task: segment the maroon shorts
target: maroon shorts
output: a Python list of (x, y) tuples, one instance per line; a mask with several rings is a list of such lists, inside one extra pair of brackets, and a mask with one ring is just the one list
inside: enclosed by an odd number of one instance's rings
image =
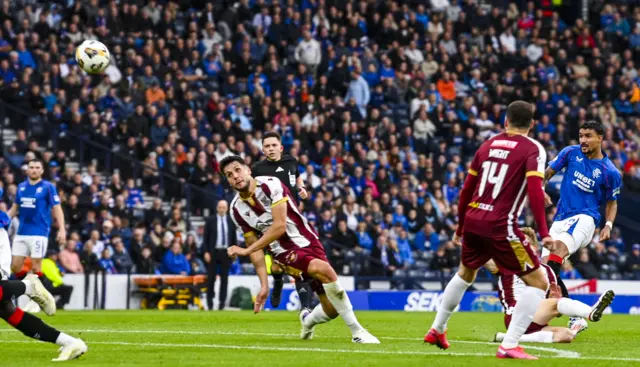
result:
[(513, 275), (525, 275), (537, 269), (540, 265), (538, 257), (531, 248), (523, 233), (519, 229), (515, 228), (513, 230), (515, 236), (493, 234), (488, 236), (466, 231), (463, 234), (463, 242), (461, 259), (463, 264), (468, 268), (477, 269), (483, 266), (488, 260), (493, 259), (502, 274), (506, 276)]
[[(545, 327), (549, 325), (540, 325), (534, 322), (532, 322), (526, 331), (525, 334), (529, 334), (534, 333), (540, 331)], [(505, 313), (504, 320), (505, 326), (508, 330), (509, 325), (511, 321), (512, 315), (506, 315)]]
[(320, 242), (312, 242), (309, 246), (296, 248), (291, 249), (274, 257), (274, 262), (283, 268), (284, 272), (293, 277), (300, 280), (309, 280), (311, 288), (318, 294), (324, 294), (325, 292), (321, 282), (311, 277), (307, 272), (310, 262), (315, 259), (318, 259), (329, 263), (324, 248)]

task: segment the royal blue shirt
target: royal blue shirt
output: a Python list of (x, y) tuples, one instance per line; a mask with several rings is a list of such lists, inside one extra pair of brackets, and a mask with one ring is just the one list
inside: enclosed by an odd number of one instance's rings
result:
[(560, 200), (557, 206), (557, 212), (554, 220), (562, 220), (576, 215), (583, 214), (593, 217), (597, 227), (601, 219), (600, 208), (604, 201), (617, 201), (621, 188), (621, 174), (606, 155), (601, 159), (589, 159), (581, 150), (579, 145), (565, 147), (549, 165), (556, 172), (566, 169), (561, 186), (560, 195)]
[(28, 180), (19, 184), (15, 200), (15, 204), (19, 205), (19, 217), (20, 223), (17, 234), (27, 236), (41, 236), (48, 237), (50, 232), (51, 224), (51, 211), (54, 206), (60, 204), (60, 200), (55, 187), (51, 182), (43, 180), (34, 185), (30, 184)]

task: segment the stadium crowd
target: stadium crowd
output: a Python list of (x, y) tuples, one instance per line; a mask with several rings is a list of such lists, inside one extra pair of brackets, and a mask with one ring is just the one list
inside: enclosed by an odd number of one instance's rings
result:
[[(27, 120), (15, 113), (9, 124), (17, 136), (1, 159), (4, 211), (15, 196), (16, 185), (24, 176), (20, 168), (29, 158), (42, 157), (48, 166), (48, 178), (57, 183), (69, 227), (69, 242), (55, 255), (62, 270), (74, 273), (100, 268), (112, 273), (206, 273), (200, 247), (202, 228), (191, 228), (185, 210), (200, 215), (212, 214), (218, 200), (231, 198), (232, 192), (220, 175), (217, 161), (236, 153), (250, 163), (261, 159), (261, 135), (267, 131), (280, 132), (285, 150), (296, 159), (311, 197), (298, 205), (330, 245), (329, 255), (339, 271), (352, 274), (364, 257), (374, 258), (361, 270), (368, 274), (387, 276), (395, 274), (426, 275), (456, 268), (460, 251), (449, 241), (457, 223), (457, 200), (469, 161), (483, 140), (500, 133), (507, 103), (518, 98), (534, 103), (538, 122), (533, 136), (546, 147), (550, 160), (566, 145), (575, 143), (581, 122), (594, 118), (606, 124), (605, 151), (624, 174), (624, 186), (640, 192), (640, 72), (640, 7), (614, 1), (595, 1), (588, 21), (564, 21), (550, 0), (509, 2), (505, 7), (480, 6), (476, 0), (382, 1), (283, 0), (197, 1), (2, 1), (0, 11), (0, 93), (5, 103), (36, 114)], [(615, 228), (612, 239), (603, 244), (597, 239), (565, 265), (567, 278), (640, 278), (640, 245), (625, 241)], [(109, 47), (113, 61), (103, 76), (89, 76), (76, 67), (74, 48), (85, 39), (98, 39)], [(94, 160), (85, 172), (73, 172), (67, 163), (77, 158), (84, 146)], [(126, 158), (107, 162), (107, 152), (78, 144), (79, 135)], [(142, 192), (158, 197), (145, 209)], [(130, 161), (143, 161), (147, 168), (137, 172)], [(161, 198), (172, 201), (171, 211), (164, 211)], [(200, 189), (189, 190), (191, 202), (184, 202), (186, 186)], [(520, 224), (533, 224), (525, 210)]]

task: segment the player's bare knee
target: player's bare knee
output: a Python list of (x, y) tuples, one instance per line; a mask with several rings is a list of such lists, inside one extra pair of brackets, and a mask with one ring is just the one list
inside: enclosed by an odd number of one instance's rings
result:
[(461, 264), (458, 271), (458, 274), (465, 282), (469, 283), (473, 283), (475, 280), (477, 272), (477, 269), (473, 269), (468, 267), (463, 264)]
[(313, 259), (309, 265), (307, 272), (315, 278), (324, 284), (336, 282), (338, 279), (337, 275), (331, 265), (324, 261), (317, 259)]

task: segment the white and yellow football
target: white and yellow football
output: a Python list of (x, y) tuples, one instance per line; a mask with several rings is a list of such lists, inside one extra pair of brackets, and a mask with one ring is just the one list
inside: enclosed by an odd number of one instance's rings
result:
[(87, 40), (77, 47), (75, 55), (78, 64), (85, 72), (92, 74), (100, 74), (106, 69), (110, 61), (110, 54), (108, 48), (101, 42), (94, 40)]

